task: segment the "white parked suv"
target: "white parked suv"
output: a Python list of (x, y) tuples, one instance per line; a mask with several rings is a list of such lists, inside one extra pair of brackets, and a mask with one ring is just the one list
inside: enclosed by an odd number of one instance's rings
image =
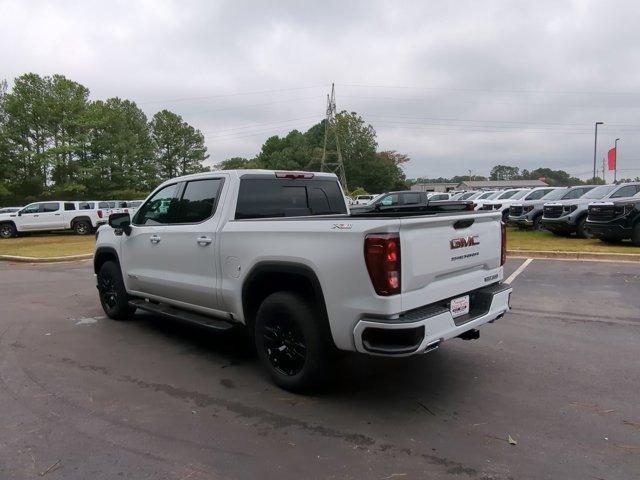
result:
[(476, 201), (478, 211), (497, 211), (501, 212), (503, 222), (507, 222), (509, 213), (509, 209), (512, 204), (523, 199), (534, 190), (526, 188), (524, 189), (509, 189), (496, 196), (492, 196), (491, 198), (486, 200)]
[(30, 204), (15, 212), (0, 215), (0, 238), (11, 238), (21, 232), (39, 232), (61, 230), (72, 230), (81, 236), (93, 232), (95, 228), (107, 222), (107, 218), (102, 211), (90, 208), (88, 202), (58, 201), (44, 201)]
[(100, 301), (108, 317), (125, 320), (138, 308), (221, 330), (242, 326), (254, 340), (260, 359), (277, 385), (290, 390), (312, 389), (328, 378), (331, 353), (341, 350), (396, 357), (429, 352), (450, 338), (475, 339), (479, 334), (477, 328), (504, 315), (508, 311), (511, 288), (502, 283), (506, 251), (505, 232), (498, 213), (481, 214), (468, 210), (467, 203), (433, 207), (430, 214), (368, 212), (349, 214), (337, 176), (327, 173), (233, 170), (192, 175), (169, 180), (157, 188), (132, 217), (127, 212), (109, 216), (109, 225), (98, 229), (94, 265)]

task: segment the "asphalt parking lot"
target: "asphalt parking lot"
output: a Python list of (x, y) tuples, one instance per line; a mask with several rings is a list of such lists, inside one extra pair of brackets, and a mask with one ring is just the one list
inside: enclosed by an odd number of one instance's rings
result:
[[(513, 312), (483, 329), (479, 341), (450, 341), (437, 351), (421, 357), (388, 360), (351, 356), (344, 359), (335, 385), (325, 394), (307, 397), (290, 394), (272, 386), (239, 335), (214, 333), (140, 313), (128, 323), (105, 319), (99, 305), (89, 262), (43, 265), (0, 264), (0, 479), (249, 479), (353, 478), (382, 479), (631, 479), (640, 477), (640, 268), (635, 264), (534, 260), (514, 280)], [(524, 260), (508, 260), (507, 276), (519, 267)]]

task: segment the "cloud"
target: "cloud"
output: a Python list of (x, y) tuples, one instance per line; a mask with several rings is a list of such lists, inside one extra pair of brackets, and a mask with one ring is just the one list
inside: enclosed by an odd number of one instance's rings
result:
[(265, 137), (295, 128), (304, 130), (322, 118), (329, 84), (336, 82), (338, 108), (357, 111), (377, 129), (380, 147), (405, 152), (413, 159), (405, 168), (409, 177), (487, 173), (494, 163), (510, 164), (529, 169), (542, 166), (564, 169), (587, 178), (593, 162), (593, 122), (605, 121), (599, 135), (598, 162), (616, 137), (620, 137), (620, 165), (626, 177), (640, 175), (640, 121), (636, 120), (640, 106), (640, 34), (636, 28), (640, 14), (634, 2), (544, 1), (534, 2), (394, 2), (386, 1), (272, 2), (206, 1), (62, 2), (0, 1), (0, 42), (11, 47), (0, 50), (0, 72), (8, 79), (29, 71), (45, 74), (61, 73), (90, 87), (93, 99), (119, 96), (136, 100), (149, 116), (164, 107), (174, 111), (205, 133), (212, 160), (256, 154)]

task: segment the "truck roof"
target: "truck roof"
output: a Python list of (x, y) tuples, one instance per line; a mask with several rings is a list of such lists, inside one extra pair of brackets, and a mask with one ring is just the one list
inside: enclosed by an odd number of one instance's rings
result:
[(305, 171), (289, 170), (248, 169), (232, 169), (230, 170), (218, 170), (193, 174), (172, 178), (162, 183), (163, 184), (170, 181), (180, 181), (192, 179), (205, 178), (212, 176), (224, 174), (230, 174), (240, 178), (246, 175), (275, 175), (277, 173), (311, 174), (315, 177), (337, 178), (335, 174), (326, 172)]

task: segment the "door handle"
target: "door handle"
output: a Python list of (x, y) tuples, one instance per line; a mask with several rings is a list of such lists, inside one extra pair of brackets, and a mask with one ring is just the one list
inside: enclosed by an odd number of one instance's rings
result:
[(202, 237), (198, 237), (196, 241), (197, 241), (198, 245), (202, 246), (206, 246), (211, 244), (212, 243), (212, 239), (210, 237), (204, 236), (200, 236)]
[(56, 213), (58, 214), (54, 214), (55, 216), (59, 216), (62, 214)]
[(34, 219), (35, 217), (39, 217), (39, 215), (35, 214), (33, 215)]
[(149, 238), (150, 242), (154, 244), (158, 244), (161, 240), (161, 237), (157, 235), (154, 234)]

